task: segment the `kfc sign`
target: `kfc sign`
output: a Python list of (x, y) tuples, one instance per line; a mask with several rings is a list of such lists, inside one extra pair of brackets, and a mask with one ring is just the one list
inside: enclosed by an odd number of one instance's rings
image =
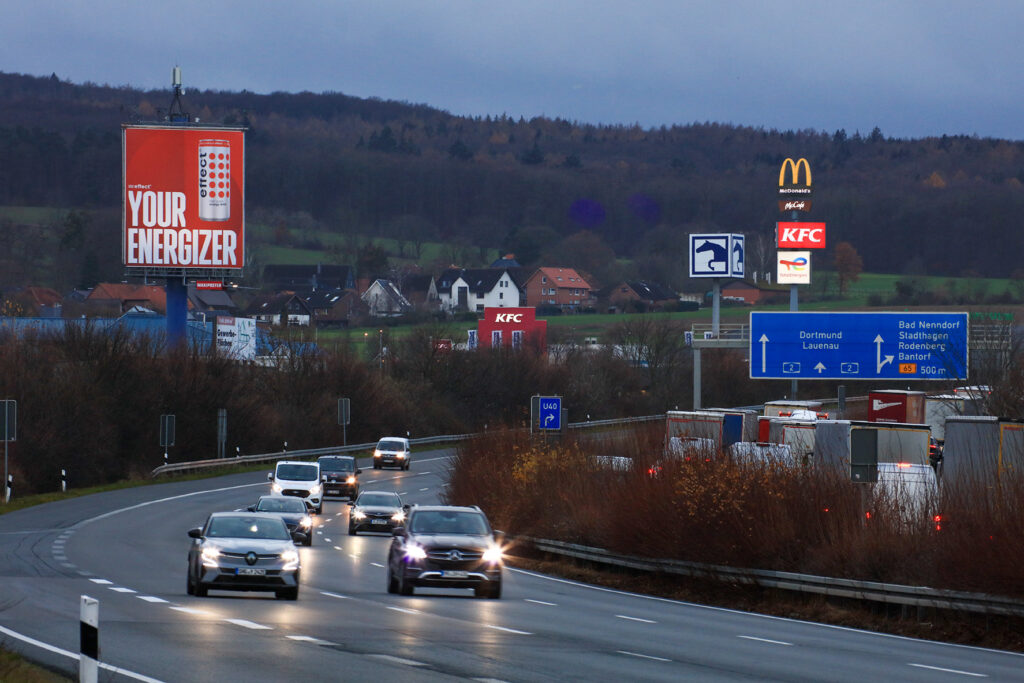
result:
[(123, 126), (123, 175), (122, 256), (125, 267), (185, 269), (242, 269), (244, 262), (244, 134), (240, 129), (146, 126)]
[(546, 344), (546, 335), (547, 321), (535, 319), (535, 308), (518, 307), (514, 308), (486, 307), (484, 311), (484, 318), (478, 322), (478, 332), (476, 336), (481, 346), (520, 348), (525, 344), (542, 350)]
[(826, 245), (826, 236), (825, 229), (827, 225), (823, 222), (777, 222), (777, 248), (782, 249), (824, 249)]

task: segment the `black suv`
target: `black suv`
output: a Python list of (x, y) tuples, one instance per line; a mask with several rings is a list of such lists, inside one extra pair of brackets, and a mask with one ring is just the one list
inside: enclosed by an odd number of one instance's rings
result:
[(409, 512), (404, 527), (395, 527), (389, 553), (387, 573), (387, 591), (412, 596), (415, 587), (473, 588), (477, 597), (501, 598), (503, 556), (499, 538), (496, 538), (485, 515), (478, 507), (436, 506), (414, 506)]
[(358, 476), (361, 472), (353, 456), (322, 456), (318, 460), (323, 481), (323, 495), (344, 496), (354, 500), (359, 492)]

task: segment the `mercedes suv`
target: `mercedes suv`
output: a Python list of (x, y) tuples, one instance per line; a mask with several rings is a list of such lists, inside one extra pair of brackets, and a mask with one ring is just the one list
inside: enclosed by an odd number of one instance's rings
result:
[(501, 598), (503, 557), (500, 539), (495, 536), (484, 513), (478, 507), (436, 506), (413, 506), (409, 512), (404, 526), (395, 527), (389, 552), (387, 572), (387, 591), (412, 596), (415, 587), (456, 588), (473, 588), (477, 597)]

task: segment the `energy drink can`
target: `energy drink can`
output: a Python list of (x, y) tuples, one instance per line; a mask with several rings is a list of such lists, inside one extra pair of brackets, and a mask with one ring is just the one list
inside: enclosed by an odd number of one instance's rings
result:
[(198, 152), (198, 175), (199, 219), (205, 221), (227, 221), (230, 217), (230, 142), (226, 140), (206, 139), (199, 141)]

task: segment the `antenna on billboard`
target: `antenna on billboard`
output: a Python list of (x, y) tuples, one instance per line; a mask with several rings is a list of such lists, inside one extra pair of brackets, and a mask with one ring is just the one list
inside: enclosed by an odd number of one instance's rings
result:
[(191, 116), (183, 110), (183, 105), (181, 99), (184, 94), (184, 89), (182, 88), (181, 69), (177, 64), (172, 71), (172, 84), (174, 91), (174, 95), (168, 113), (168, 120), (174, 123), (187, 123), (191, 121)]

